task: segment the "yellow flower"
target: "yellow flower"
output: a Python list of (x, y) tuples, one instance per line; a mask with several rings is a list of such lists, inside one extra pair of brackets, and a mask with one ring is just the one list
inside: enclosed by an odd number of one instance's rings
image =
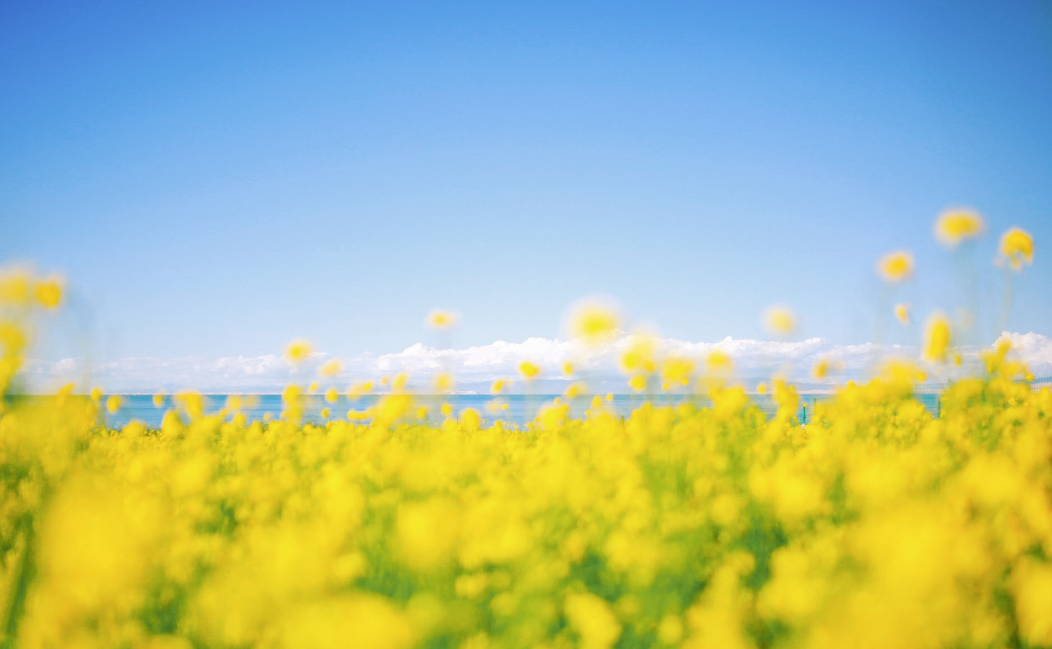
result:
[(637, 374), (630, 379), (628, 383), (631, 388), (636, 391), (642, 391), (646, 389), (647, 381), (646, 376), (641, 374)]
[(500, 394), (507, 388), (508, 382), (506, 379), (497, 379), (492, 382), (491, 388), (491, 393), (496, 394)]
[(583, 382), (579, 381), (570, 384), (564, 392), (564, 397), (571, 399), (578, 397), (585, 393), (587, 385)]
[(290, 384), (284, 388), (282, 395), (284, 401), (288, 403), (295, 402), (299, 400), (302, 394), (302, 390), (298, 385)]
[(709, 372), (714, 374), (730, 372), (733, 368), (733, 362), (729, 354), (719, 349), (712, 349), (706, 358), (706, 367)]
[(348, 388), (348, 397), (353, 399), (369, 393), (373, 391), (375, 387), (374, 381), (356, 381)]
[(1033, 264), (1033, 243), (1032, 236), (1027, 232), (1017, 227), (1012, 227), (1001, 236), (999, 254), (1006, 259), (1013, 270), (1020, 270), (1024, 264)]
[(459, 316), (455, 311), (442, 309), (434, 309), (426, 316), (426, 325), (434, 329), (447, 329), (455, 326), (459, 321)]
[(985, 226), (983, 218), (979, 213), (973, 210), (964, 208), (956, 208), (946, 210), (940, 214), (936, 221), (934, 231), (936, 239), (944, 245), (951, 248), (955, 247), (963, 240), (977, 237), (983, 230)]
[(338, 374), (342, 369), (342, 362), (338, 359), (331, 359), (323, 364), (319, 369), (319, 373), (324, 377), (332, 377)]
[(574, 366), (570, 361), (566, 361), (562, 364), (562, 368), (564, 375), (569, 376), (574, 373)]
[(1016, 604), (1015, 608), (1021, 634), (1030, 646), (1052, 646), (1052, 609), (1049, 605), (1052, 600), (1052, 566), (1026, 556), (1013, 571), (1010, 582), (1014, 592)]
[(565, 613), (571, 627), (580, 638), (579, 646), (585, 649), (608, 649), (613, 646), (621, 635), (621, 624), (607, 602), (601, 598), (590, 593), (568, 595), (565, 604)]
[(925, 358), (934, 361), (942, 361), (946, 358), (951, 342), (951, 328), (949, 320), (941, 314), (935, 314), (928, 320), (924, 354)]
[(162, 391), (154, 394), (152, 398), (152, 402), (154, 406), (158, 408), (162, 407), (165, 401), (165, 393)]
[(579, 338), (590, 344), (597, 344), (610, 339), (618, 330), (620, 319), (617, 311), (608, 305), (598, 301), (592, 300), (582, 303), (576, 307), (570, 317), (570, 328), (572, 336)]
[(912, 274), (914, 266), (914, 259), (910, 252), (904, 250), (900, 250), (889, 253), (881, 258), (878, 264), (878, 272), (885, 280), (894, 283), (899, 282), (907, 278)]
[(111, 413), (116, 413), (120, 409), (122, 402), (121, 396), (113, 395), (106, 400), (106, 408), (107, 412)]
[(55, 275), (49, 278), (36, 283), (35, 290), (35, 295), (37, 302), (46, 308), (52, 310), (58, 307), (61, 301), (63, 293), (63, 283), (61, 279)]
[(756, 390), (758, 395), (764, 395), (767, 393), (768, 389), (766, 382), (760, 382), (757, 386)]
[(292, 363), (297, 364), (303, 361), (309, 356), (311, 349), (310, 343), (303, 339), (298, 339), (291, 342), (286, 348), (286, 358)]
[(481, 415), (477, 409), (468, 407), (461, 410), (460, 415), (461, 424), (465, 426), (466, 429), (472, 432), (477, 431), (481, 424)]
[(909, 323), (910, 309), (910, 305), (907, 303), (897, 303), (894, 308), (895, 317), (904, 325)]
[(31, 275), (28, 270), (21, 268), (5, 270), (0, 276), (0, 304), (8, 304), (16, 306), (26, 306), (30, 304), (33, 296)]
[(654, 337), (646, 334), (636, 334), (629, 337), (627, 347), (620, 358), (622, 370), (626, 373), (644, 372), (649, 373), (654, 372), (656, 368), (656, 360), (657, 342)]
[(812, 376), (817, 379), (825, 378), (829, 374), (830, 364), (827, 359), (821, 359), (812, 366)]
[(528, 360), (525, 360), (520, 363), (518, 368), (520, 372), (526, 380), (531, 380), (540, 374), (541, 370), (539, 366)]
[(338, 399), (338, 392), (335, 387), (330, 387), (325, 394), (325, 401), (328, 403), (335, 403)]
[(774, 306), (767, 309), (764, 319), (768, 331), (774, 334), (781, 335), (787, 335), (792, 333), (796, 327), (796, 319), (794, 313), (788, 307), (780, 306)]
[(319, 383), (317, 381), (313, 381), (308, 384), (308, 390), (307, 388), (308, 393), (313, 393), (317, 391), (319, 387)]
[(441, 392), (452, 390), (454, 386), (454, 380), (452, 374), (445, 372), (441, 372), (434, 377), (434, 387), (436, 391)]
[(664, 382), (669, 385), (688, 385), (691, 375), (695, 370), (695, 363), (692, 359), (681, 357), (670, 356), (663, 361), (661, 369), (661, 375)]

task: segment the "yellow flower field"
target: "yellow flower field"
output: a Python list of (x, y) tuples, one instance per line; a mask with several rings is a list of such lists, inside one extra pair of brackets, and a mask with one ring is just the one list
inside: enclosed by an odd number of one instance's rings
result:
[(449, 418), (437, 428), (400, 420), (409, 398), (389, 397), (389, 420), (366, 424), (338, 421), (319, 426), (282, 421), (244, 425), (220, 415), (170, 415), (161, 431), (133, 423), (118, 431), (96, 427), (100, 404), (69, 394), (9, 408), (0, 421), (4, 608), (11, 647), (293, 647), (530, 646), (841, 647), (1042, 646), (1052, 644), (1052, 391), (1035, 392), (995, 371), (988, 380), (960, 380), (945, 396), (940, 420), (911, 398), (909, 381), (893, 375), (843, 390), (804, 426), (793, 419), (798, 399), (789, 386), (777, 386), (782, 411), (768, 421), (740, 389), (716, 389), (713, 408), (643, 406), (625, 421), (605, 411), (601, 400), (583, 420), (566, 420), (560, 407), (549, 408), (525, 431), (478, 426), (478, 417)]
[[(671, 407), (648, 401), (624, 419), (599, 395), (582, 418), (570, 418), (566, 402), (550, 401), (524, 429), (444, 406), (442, 424), (429, 424), (399, 376), (374, 408), (318, 424), (301, 422), (303, 388), (289, 386), (282, 419), (247, 422), (236, 399), (218, 413), (205, 413), (201, 395), (182, 393), (158, 430), (137, 422), (111, 430), (103, 414), (121, 409), (118, 396), (75, 394), (70, 386), (49, 397), (24, 397), (17, 388), (34, 316), (61, 304), (62, 281), (14, 274), (0, 282), (0, 295), (9, 316), (0, 327), (3, 410), (0, 416), (0, 629), (5, 647), (296, 648), (520, 647), (895, 648), (1052, 646), (1052, 390), (1033, 390), (1005, 343), (985, 353), (983, 376), (957, 379), (943, 395), (938, 418), (912, 396), (920, 369), (905, 362), (890, 364), (868, 383), (843, 385), (801, 423), (797, 390), (779, 379), (769, 386), (779, 410), (770, 418), (726, 376), (733, 359), (718, 353), (703, 361), (656, 357), (646, 337), (636, 340), (621, 360), (630, 382), (641, 391), (653, 383), (707, 397)], [(937, 316), (930, 324), (925, 356), (939, 362), (955, 354), (949, 321)], [(617, 326), (616, 315), (586, 304), (579, 330), (598, 340)], [(952, 214), (938, 230), (951, 244), (978, 231), (969, 214)], [(901, 253), (881, 270), (895, 282), (910, 274), (912, 258)], [(776, 311), (772, 331), (792, 330), (792, 313)], [(307, 342), (295, 341), (287, 352), (296, 363), (311, 352)], [(449, 327), (457, 317), (438, 311), (428, 318), (435, 328)], [(1014, 242), (1006, 253), (1028, 260), (1028, 247)], [(525, 362), (520, 372), (530, 380), (543, 369)]]

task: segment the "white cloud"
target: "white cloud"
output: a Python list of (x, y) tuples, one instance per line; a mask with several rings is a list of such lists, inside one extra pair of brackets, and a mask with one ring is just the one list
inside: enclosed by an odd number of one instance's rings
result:
[[(301, 367), (293, 367), (278, 355), (224, 357), (215, 360), (194, 357), (166, 358), (133, 357), (86, 366), (83, 362), (69, 358), (56, 361), (31, 361), (25, 371), (31, 390), (49, 390), (68, 382), (103, 386), (107, 391), (150, 392), (157, 390), (199, 389), (210, 392), (247, 391), (273, 392), (290, 382), (306, 383), (317, 378), (317, 369), (329, 356), (315, 352)], [(345, 369), (334, 379), (338, 384), (405, 371), (421, 386), (440, 370), (454, 373), (461, 387), (480, 386), (500, 376), (516, 378), (518, 364), (526, 359), (543, 366), (547, 379), (561, 378), (561, 365), (568, 360), (594, 380), (621, 386), (616, 363), (631, 340), (623, 334), (603, 347), (589, 348), (579, 341), (539, 338), (530, 338), (520, 343), (498, 342), (464, 349), (437, 349), (417, 343), (397, 353), (379, 355), (367, 353), (343, 360)], [(869, 376), (881, 360), (896, 357), (916, 358), (918, 349), (904, 346), (840, 345), (817, 337), (791, 343), (727, 338), (714, 343), (659, 339), (658, 344), (663, 353), (701, 359), (716, 348), (728, 353), (734, 360), (737, 375), (742, 378), (762, 378), (778, 371), (795, 380), (809, 381), (809, 369), (822, 358), (841, 364), (843, 370), (831, 380)], [(1038, 376), (1052, 375), (1052, 339), (1036, 333), (1006, 333), (1002, 336), (1012, 341), (1014, 352)], [(976, 350), (965, 349), (966, 365), (976, 360)]]

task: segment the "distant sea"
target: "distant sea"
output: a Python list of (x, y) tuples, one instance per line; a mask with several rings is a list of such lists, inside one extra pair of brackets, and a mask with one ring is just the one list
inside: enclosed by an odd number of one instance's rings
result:
[[(543, 405), (552, 403), (559, 395), (502, 395), (499, 402), (507, 404), (507, 409), (494, 411), (487, 407), (495, 400), (491, 395), (456, 394), (452, 395), (415, 395), (416, 405), (429, 407), (428, 421), (439, 424), (444, 418), (440, 411), (441, 404), (449, 402), (457, 416), (464, 408), (474, 408), (481, 414), (484, 422), (503, 420), (506, 424), (520, 426), (533, 419)], [(166, 411), (176, 406), (171, 395), (166, 396), (161, 406), (154, 406), (152, 395), (123, 395), (121, 408), (115, 413), (106, 415), (107, 426), (120, 427), (133, 420), (138, 420), (151, 427), (159, 427)], [(322, 415), (323, 409), (329, 408), (329, 420), (345, 419), (349, 410), (361, 411), (375, 404), (380, 395), (367, 395), (351, 400), (343, 394), (332, 404), (326, 402), (322, 394), (304, 395), (304, 420), (316, 423), (327, 421)], [(282, 396), (275, 393), (247, 396), (248, 405), (240, 410), (250, 422), (279, 417), (283, 409)], [(606, 405), (620, 415), (627, 416), (646, 401), (644, 396), (620, 394), (613, 397)], [(663, 395), (651, 398), (656, 405), (676, 405), (689, 400), (704, 407), (712, 404), (707, 399), (682, 395)], [(797, 418), (802, 421), (810, 419), (815, 405), (832, 396), (803, 394)], [(749, 395), (753, 402), (769, 416), (776, 412), (778, 406), (770, 395)], [(588, 396), (569, 400), (571, 416), (581, 417), (590, 406), (592, 398)], [(206, 414), (218, 412), (227, 401), (227, 395), (205, 395)], [(938, 393), (921, 393), (914, 396), (934, 414), (939, 414)], [(247, 395), (238, 395), (245, 401)]]

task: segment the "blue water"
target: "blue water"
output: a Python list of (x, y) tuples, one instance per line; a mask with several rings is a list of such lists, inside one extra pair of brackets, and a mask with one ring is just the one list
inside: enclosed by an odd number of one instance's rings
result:
[[(415, 397), (417, 404), (429, 407), (429, 422), (436, 423), (442, 422), (440, 407), (443, 402), (449, 402), (457, 413), (466, 408), (474, 408), (482, 414), (484, 422), (493, 422), (499, 419), (508, 424), (520, 426), (533, 419), (542, 405), (551, 403), (558, 395), (504, 395), (499, 399), (509, 407), (499, 412), (490, 412), (487, 407), (494, 399), (488, 395), (430, 395)], [(166, 411), (176, 407), (171, 396), (166, 396), (160, 407), (155, 406), (151, 395), (125, 395), (119, 412), (105, 415), (109, 426), (120, 427), (135, 419), (153, 427), (159, 426)], [(327, 403), (322, 395), (304, 395), (304, 420), (318, 423), (323, 422), (322, 411), (327, 407), (330, 411), (330, 420), (345, 418), (349, 409), (360, 411), (374, 405), (380, 397), (374, 394), (352, 399), (342, 395), (332, 404)], [(240, 410), (250, 422), (279, 417), (283, 409), (281, 395), (250, 395), (248, 406), (243, 406)], [(606, 405), (622, 416), (627, 416), (645, 402), (644, 398), (636, 395), (616, 395)], [(831, 397), (826, 395), (816, 396), (803, 395), (797, 418), (803, 421), (811, 420), (815, 404)], [(674, 405), (689, 400), (704, 406), (710, 405), (707, 400), (684, 396), (662, 395), (654, 398), (655, 405)], [(217, 413), (226, 403), (227, 395), (205, 395), (205, 413)], [(751, 395), (752, 401), (770, 416), (778, 409), (770, 395)], [(591, 396), (569, 400), (571, 416), (581, 417), (591, 404)], [(915, 395), (933, 414), (937, 414), (939, 394)]]

